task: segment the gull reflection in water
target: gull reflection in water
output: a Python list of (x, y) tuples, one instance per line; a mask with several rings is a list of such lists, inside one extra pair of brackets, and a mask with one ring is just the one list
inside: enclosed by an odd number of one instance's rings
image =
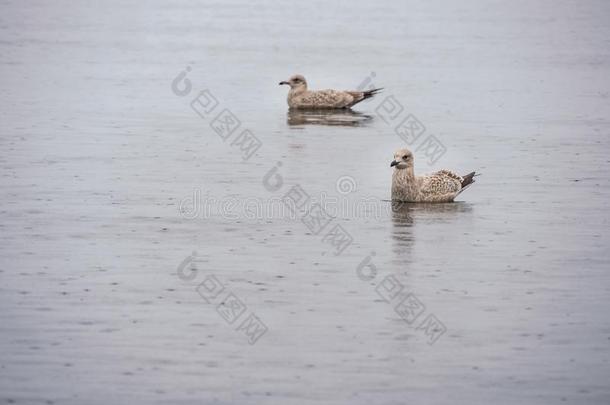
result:
[(351, 127), (364, 126), (373, 120), (373, 116), (347, 109), (315, 110), (289, 109), (287, 115), (287, 123), (291, 126), (314, 125), (339, 126), (349, 126)]
[(400, 245), (411, 247), (414, 241), (413, 228), (416, 223), (448, 223), (457, 219), (460, 214), (468, 213), (472, 211), (472, 205), (463, 202), (443, 203), (411, 203), (391, 201), (393, 227), (392, 238)]

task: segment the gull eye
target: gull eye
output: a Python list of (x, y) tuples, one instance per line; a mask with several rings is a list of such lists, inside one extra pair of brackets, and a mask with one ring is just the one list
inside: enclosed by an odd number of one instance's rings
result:
[(403, 158), (404, 160), (408, 160), (409, 156), (408, 155), (404, 155)]

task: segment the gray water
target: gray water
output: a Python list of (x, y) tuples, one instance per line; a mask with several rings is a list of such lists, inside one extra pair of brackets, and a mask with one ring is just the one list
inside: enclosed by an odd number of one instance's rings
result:
[[(610, 404), (610, 319), (606, 313), (610, 291), (608, 238), (610, 77), (610, 5), (604, 1), (471, 2), (393, 2), (345, 2), (108, 2), (2, 2), (0, 16), (1, 205), (0, 216), (0, 403), (247, 404)], [(412, 143), (417, 173), (447, 168), (463, 174), (475, 170), (483, 175), (452, 204), (391, 206), (388, 201), (393, 150), (407, 145), (394, 128), (411, 114), (426, 130)], [(385, 87), (384, 93), (355, 107), (356, 114), (287, 114), (285, 79), (296, 72), (306, 75), (311, 88)], [(211, 122), (225, 108), (242, 124), (225, 140), (211, 129)], [(205, 89), (218, 103), (212, 113), (198, 115), (190, 105)], [(311, 198), (292, 212), (281, 200), (296, 185)], [(320, 202), (326, 211), (325, 221), (310, 228), (300, 218)], [(244, 128), (259, 140), (259, 148), (246, 160), (239, 141)], [(420, 145), (431, 138), (442, 153), (430, 159)], [(334, 229), (348, 234), (340, 247), (331, 244)]]

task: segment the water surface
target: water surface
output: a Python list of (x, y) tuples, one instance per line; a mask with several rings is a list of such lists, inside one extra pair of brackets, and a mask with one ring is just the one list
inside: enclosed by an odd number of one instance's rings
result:
[[(53, 3), (12, 1), (0, 5), (1, 208), (0, 285), (0, 400), (16, 403), (419, 404), (608, 403), (610, 324), (605, 311), (610, 293), (608, 241), (610, 74), (608, 6), (605, 2), (448, 2), (408, 3), (352, 1), (348, 3), (308, 2), (154, 2)], [(483, 174), (454, 204), (390, 206), (389, 198), (392, 152), (410, 141), (418, 173), (446, 168), (465, 173), (476, 170)], [(385, 87), (385, 92), (355, 107), (356, 113), (288, 114), (285, 88), (276, 84), (295, 73), (305, 74), (312, 88)], [(297, 185), (311, 198), (302, 211), (322, 200), (334, 218), (322, 229), (312, 228), (278, 202)], [(224, 139), (210, 127), (225, 108), (241, 123), (237, 131)], [(246, 307), (241, 317), (229, 324), (218, 306), (231, 291)], [(252, 346), (240, 325), (253, 312), (268, 329)], [(212, 276), (226, 288), (208, 304), (195, 287)], [(245, 162), (238, 138), (247, 128), (262, 144)], [(197, 113), (190, 104), (206, 89), (218, 104), (212, 113)], [(348, 233), (352, 243), (339, 253), (328, 235), (335, 227)], [(431, 135), (445, 152), (431, 165), (423, 147)], [(421, 129), (408, 135), (395, 128), (415, 118)], [(436, 319), (444, 326), (430, 336), (425, 319)], [(183, 71), (191, 86), (179, 81), (178, 95), (171, 84)], [(410, 309), (397, 305), (405, 297)]]

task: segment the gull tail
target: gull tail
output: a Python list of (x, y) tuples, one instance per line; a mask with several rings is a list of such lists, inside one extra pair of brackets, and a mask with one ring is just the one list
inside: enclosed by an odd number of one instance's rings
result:
[(479, 174), (475, 174), (477, 173), (473, 171), (473, 172), (467, 174), (461, 177), (463, 178), (461, 185), (462, 186), (459, 192), (458, 191), (458, 195), (475, 182), (474, 176), (475, 177), (481, 175)]
[(375, 88), (377, 89), (373, 89), (365, 91), (351, 91), (347, 93), (351, 94), (354, 98), (354, 102), (348, 106), (348, 108), (364, 100), (368, 99), (372, 97), (382, 90), (384, 89), (382, 88)]
[(372, 97), (384, 89), (382, 88), (375, 88), (377, 89), (373, 89), (366, 91), (362, 92), (363, 96), (363, 100), (367, 99)]

